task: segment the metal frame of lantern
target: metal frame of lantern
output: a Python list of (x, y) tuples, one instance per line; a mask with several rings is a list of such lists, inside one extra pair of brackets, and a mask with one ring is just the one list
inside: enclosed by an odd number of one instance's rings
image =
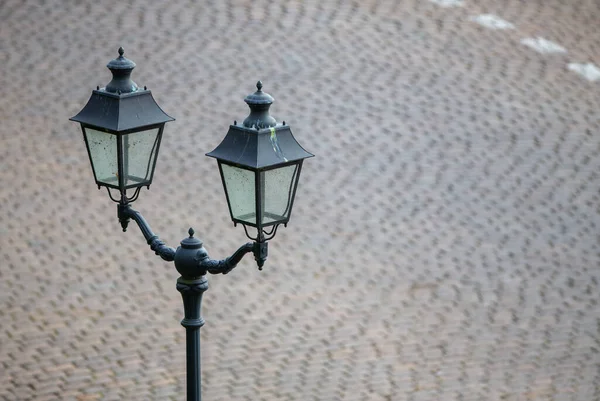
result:
[[(108, 130), (102, 131), (116, 137), (117, 169), (120, 173), (115, 174), (115, 180), (118, 184), (111, 184), (108, 182), (99, 180), (93, 162), (87, 135), (86, 134), (86, 129), (96, 130), (100, 131), (100, 127), (82, 124), (82, 130), (88, 154), (96, 182), (99, 189), (103, 186), (107, 188), (110, 200), (119, 203), (125, 198), (127, 202), (134, 202), (139, 196), (140, 190), (144, 187), (149, 188), (152, 182), (157, 160), (164, 127), (164, 123), (156, 125), (148, 126), (138, 129), (134, 129), (127, 132), (112, 132)], [(154, 129), (158, 130), (151, 149), (146, 169), (146, 174), (143, 178), (128, 173), (129, 168), (128, 163), (128, 154), (122, 151), (128, 144), (131, 134), (149, 131)], [(119, 190), (121, 196), (118, 200), (114, 198), (110, 191), (111, 188)], [(133, 196), (127, 198), (126, 193), (130, 189), (135, 189)], [(126, 185), (125, 183), (126, 179), (131, 179), (136, 182)]]
[[(98, 188), (106, 186), (110, 199), (116, 202), (132, 202), (136, 200), (142, 187), (151, 185), (156, 164), (165, 123), (174, 120), (160, 108), (146, 87), (142, 90), (129, 78), (136, 64), (123, 56), (124, 52), (120, 47), (118, 57), (107, 64), (113, 75), (111, 82), (103, 88), (97, 87), (86, 105), (72, 120), (80, 123), (90, 162)], [(143, 177), (130, 173), (129, 149), (142, 134), (155, 130), (145, 169)], [(115, 168), (114, 177), (100, 177), (98, 169), (99, 160), (94, 160), (96, 147), (89, 142), (93, 131), (99, 133), (98, 142), (103, 138), (108, 141), (104, 146), (114, 146)], [(119, 190), (121, 196), (116, 200), (110, 192), (110, 188)], [(125, 192), (129, 189), (136, 189), (132, 197), (127, 197)], [(109, 143), (114, 140), (114, 144)]]
[[(296, 191), (299, 180), (303, 160), (291, 162), (282, 165), (261, 169), (254, 171), (237, 164), (219, 160), (218, 164), (222, 182), (226, 187), (225, 179), (223, 174), (222, 165), (228, 165), (250, 171), (255, 175), (255, 183), (256, 205), (254, 214), (257, 222), (253, 223), (243, 219), (241, 217), (237, 218), (233, 214), (227, 190), (225, 193), (231, 218), (235, 226), (240, 223), (244, 228), (246, 236), (251, 240), (261, 242), (270, 240), (275, 236), (278, 227), (282, 224), (287, 227), (293, 207)], [(296, 166), (288, 190), (288, 200), (286, 204), (286, 208), (280, 216), (273, 213), (264, 211), (264, 180), (261, 176), (265, 172), (289, 166)], [(252, 237), (248, 232), (247, 226), (255, 227), (257, 230), (257, 237)], [(274, 216), (278, 218), (266, 223), (263, 222), (264, 215)], [(274, 226), (270, 231), (266, 232), (264, 228)]]
[[(112, 81), (104, 88), (97, 87), (85, 107), (72, 120), (80, 123), (97, 186), (106, 186), (111, 199), (117, 203), (118, 220), (125, 232), (131, 219), (136, 222), (151, 249), (165, 261), (173, 261), (177, 270), (181, 275), (177, 281), (177, 290), (181, 293), (184, 306), (184, 318), (180, 323), (186, 328), (186, 392), (188, 401), (201, 401), (200, 328), (205, 324), (201, 314), (202, 295), (208, 288), (207, 274), (228, 274), (246, 254), (252, 252), (260, 271), (267, 258), (267, 241), (275, 235), (277, 227), (288, 222), (290, 217), (303, 159), (314, 156), (307, 152), (297, 143), (285, 121), (280, 127), (267, 112), (274, 98), (261, 91), (262, 83), (257, 84), (258, 91), (244, 99), (252, 111), (240, 128), (235, 122), (220, 145), (207, 155), (217, 159), (230, 213), (234, 217), (222, 165), (227, 164), (255, 172), (255, 208), (257, 217), (261, 217), (264, 207), (261, 184), (265, 182), (263, 177), (266, 172), (293, 165), (297, 166), (294, 175), (290, 181), (285, 218), (268, 224), (262, 224), (262, 217), (256, 226), (258, 233), (256, 238), (249, 237), (246, 226), (247, 222), (242, 222), (247, 236), (255, 241), (241, 246), (230, 256), (221, 260), (211, 259), (191, 227), (188, 231), (189, 237), (184, 239), (176, 250), (166, 245), (152, 230), (142, 215), (130, 206), (136, 200), (142, 187), (151, 185), (165, 123), (174, 120), (159, 108), (148, 89), (140, 90), (129, 77), (136, 63), (123, 57), (124, 51), (120, 48), (118, 57), (107, 65), (113, 75)], [(131, 149), (124, 149), (124, 140), (131, 135), (158, 127), (157, 136), (151, 150), (146, 170), (150, 169), (148, 180), (130, 185), (125, 184), (126, 156)], [(115, 137), (117, 159), (118, 185), (113, 185), (98, 179), (92, 148), (86, 134), (86, 129), (92, 129)], [(121, 194), (120, 200), (113, 198), (109, 188), (118, 188)], [(256, 147), (239, 146), (243, 138), (255, 143)], [(263, 228), (272, 225), (272, 230), (266, 237)], [(127, 198), (126, 191), (134, 188), (134, 196)]]
[[(292, 210), (301, 171), (303, 160), (313, 156), (298, 144), (293, 135), (289, 126), (284, 123), (280, 124), (269, 114), (269, 109), (274, 100), (272, 96), (262, 91), (262, 83), (258, 80), (256, 92), (246, 97), (245, 101), (250, 108), (250, 113), (241, 126), (234, 122), (222, 142), (211, 152), (206, 155), (217, 159), (222, 182), (228, 204), (230, 215), (234, 225), (241, 224), (248, 238), (261, 244), (273, 238), (281, 224), (287, 226)], [(254, 208), (244, 215), (240, 215), (234, 212), (232, 204), (231, 193), (224, 170), (224, 165), (251, 172), (254, 176)], [(296, 167), (286, 183), (287, 193), (283, 211), (276, 214), (268, 202), (267, 184), (269, 172), (277, 170), (281, 171), (291, 166)], [(252, 237), (248, 232), (247, 226), (255, 227), (257, 231), (256, 237)], [(266, 231), (265, 227), (272, 227), (270, 231)]]
[[(223, 171), (223, 165), (235, 167), (252, 172), (255, 180), (255, 207), (252, 215), (254, 216), (255, 222), (249, 221), (242, 216), (236, 217), (233, 213), (228, 191), (225, 189), (225, 193), (231, 218), (235, 225), (240, 224), (244, 227), (245, 233), (248, 238), (255, 241), (267, 241), (271, 239), (275, 236), (278, 226), (282, 224), (287, 226), (293, 207), (294, 200), (302, 165), (303, 160), (290, 162), (280, 165), (254, 170), (250, 169), (245, 166), (222, 160), (218, 160), (218, 166), (224, 188), (227, 186)], [(296, 166), (292, 175), (292, 179), (288, 187), (288, 200), (286, 203), (286, 209), (279, 215), (264, 210), (265, 197), (265, 193), (264, 173), (273, 170), (290, 166)], [(257, 230), (257, 237), (252, 237), (248, 232), (247, 226), (255, 227)], [(265, 214), (273, 220), (269, 222), (264, 222)], [(264, 228), (274, 226), (272, 230), (268, 232)]]

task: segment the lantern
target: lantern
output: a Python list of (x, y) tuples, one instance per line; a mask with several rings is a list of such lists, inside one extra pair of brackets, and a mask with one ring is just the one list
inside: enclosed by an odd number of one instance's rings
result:
[[(140, 88), (131, 80), (130, 75), (136, 64), (123, 56), (124, 50), (119, 47), (119, 57), (109, 62), (107, 66), (113, 74), (113, 80), (104, 88), (96, 88), (86, 106), (70, 120), (80, 122), (97, 187), (106, 187), (112, 200), (122, 203), (128, 203), (137, 199), (140, 189), (145, 186), (149, 188), (152, 181), (165, 122), (175, 120), (162, 111), (153, 98), (150, 90)], [(115, 199), (110, 192), (111, 188), (120, 191), (120, 197)], [(127, 197), (127, 190), (133, 190), (133, 196)]]
[[(261, 242), (271, 239), (275, 234), (278, 226), (282, 224), (287, 225), (290, 218), (303, 161), (313, 155), (302, 148), (295, 139), (289, 126), (284, 123), (279, 125), (269, 113), (269, 109), (274, 100), (272, 96), (262, 91), (262, 84), (259, 80), (256, 92), (246, 97), (245, 102), (249, 105), (251, 112), (241, 125), (234, 123), (221, 143), (211, 152), (206, 155), (217, 159), (220, 173), (233, 224), (242, 224), (249, 238)], [(254, 238), (248, 234), (247, 226), (256, 227), (258, 235)]]

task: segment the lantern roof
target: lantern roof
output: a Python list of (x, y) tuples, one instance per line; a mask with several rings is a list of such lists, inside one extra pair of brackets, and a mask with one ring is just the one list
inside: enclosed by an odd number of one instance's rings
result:
[(211, 152), (206, 155), (217, 159), (253, 169), (262, 169), (315, 156), (306, 151), (295, 139), (289, 126), (284, 123), (279, 125), (269, 113), (269, 108), (274, 100), (272, 96), (262, 91), (262, 81), (257, 81), (257, 91), (244, 99), (250, 108), (250, 114), (240, 126), (236, 122), (230, 126), (228, 133), (220, 144)]
[(175, 120), (161, 109), (153, 98), (150, 90), (139, 88), (130, 78), (131, 73), (136, 64), (123, 56), (124, 52), (122, 48), (119, 48), (119, 57), (109, 62), (107, 66), (111, 71), (113, 75), (111, 82), (104, 87), (92, 91), (92, 95), (83, 109), (70, 120), (102, 129), (120, 133), (131, 131), (145, 127), (159, 124)]
[(236, 125), (231, 125), (227, 134), (221, 143), (211, 152), (206, 155), (217, 159), (253, 169), (262, 169), (315, 156), (304, 149), (295, 139), (289, 126), (283, 125), (258, 130)]

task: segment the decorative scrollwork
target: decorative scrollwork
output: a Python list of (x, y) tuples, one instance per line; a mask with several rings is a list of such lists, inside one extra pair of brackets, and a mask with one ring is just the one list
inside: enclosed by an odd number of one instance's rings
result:
[(210, 259), (205, 251), (197, 253), (200, 257), (198, 261), (198, 266), (200, 270), (214, 274), (227, 274), (236, 267), (245, 254), (253, 251), (255, 246), (251, 243), (247, 243), (243, 245), (231, 256), (221, 260)]
[(156, 236), (149, 243), (151, 250), (155, 251), (155, 254), (160, 256), (163, 260), (168, 261), (173, 261), (175, 254), (175, 249), (172, 248), (165, 245), (165, 243)]

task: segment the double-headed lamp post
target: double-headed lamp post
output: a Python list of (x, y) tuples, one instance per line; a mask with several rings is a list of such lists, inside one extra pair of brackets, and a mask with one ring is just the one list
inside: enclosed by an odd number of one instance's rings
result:
[[(132, 219), (137, 223), (151, 249), (165, 261), (173, 261), (177, 270), (181, 275), (177, 281), (177, 289), (182, 295), (184, 306), (184, 318), (181, 323), (186, 328), (187, 401), (201, 400), (200, 359), (200, 328), (204, 323), (201, 313), (202, 294), (208, 289), (206, 274), (226, 274), (234, 268), (246, 253), (252, 252), (260, 270), (267, 257), (267, 242), (274, 237), (279, 225), (287, 226), (290, 217), (303, 160), (313, 156), (300, 146), (286, 123), (278, 124), (268, 111), (274, 99), (262, 90), (262, 82), (257, 82), (257, 91), (244, 99), (252, 111), (242, 124), (234, 123), (221, 143), (207, 155), (216, 159), (234, 226), (241, 223), (247, 236), (253, 241), (243, 245), (229, 257), (221, 260), (211, 259), (192, 228), (176, 250), (159, 239), (139, 212), (130, 206), (138, 197), (142, 188), (151, 185), (165, 123), (175, 120), (159, 108), (146, 86), (142, 90), (129, 78), (136, 64), (123, 56), (124, 50), (119, 47), (119, 57), (109, 62), (107, 66), (114, 76), (106, 87), (94, 90), (86, 106), (70, 120), (80, 123), (96, 183), (99, 187), (106, 187), (111, 200), (117, 203), (118, 218), (124, 232)], [(253, 237), (248, 229), (257, 231)]]

